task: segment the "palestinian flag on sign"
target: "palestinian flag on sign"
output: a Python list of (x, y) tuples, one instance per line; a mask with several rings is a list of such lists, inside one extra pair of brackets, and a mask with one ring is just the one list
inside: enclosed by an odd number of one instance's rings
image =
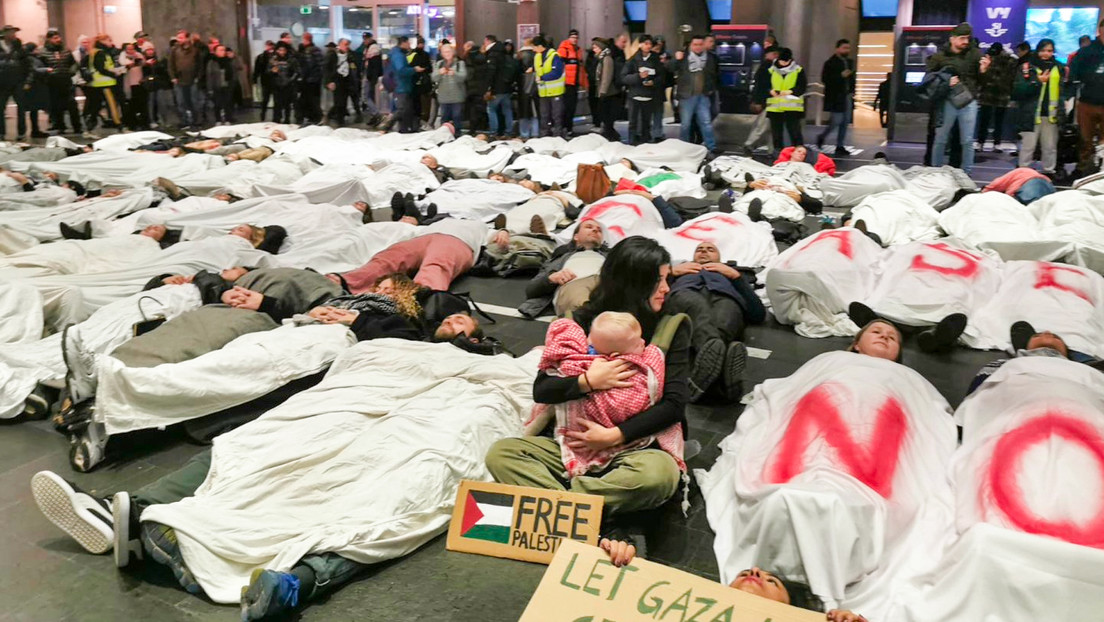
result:
[(508, 544), (510, 540), (514, 500), (513, 495), (477, 491), (469, 491), (466, 499), (460, 535), (463, 537)]

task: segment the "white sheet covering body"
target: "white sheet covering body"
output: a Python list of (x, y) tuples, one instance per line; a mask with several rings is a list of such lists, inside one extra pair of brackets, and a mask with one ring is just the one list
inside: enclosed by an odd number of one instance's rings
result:
[(562, 245), (571, 240), (579, 222), (588, 219), (597, 220), (604, 228), (608, 234), (606, 242), (611, 247), (624, 238), (636, 235), (654, 238), (664, 229), (662, 218), (653, 203), (640, 195), (627, 194), (602, 198), (583, 209), (575, 223), (554, 235)]
[(506, 213), (512, 208), (527, 201), (537, 195), (530, 190), (517, 184), (503, 183), (486, 179), (459, 179), (447, 181), (435, 190), (427, 194), (417, 205), (424, 211), (431, 203), (437, 205), (439, 213), (449, 214), (454, 217), (481, 221), (485, 222), (494, 219), (497, 215)]
[(596, 150), (608, 164), (616, 163), (623, 159), (629, 159), (638, 170), (661, 167), (667, 167), (674, 171), (697, 172), (708, 152), (706, 146), (688, 143), (677, 139), (668, 139), (658, 143), (650, 143), (633, 146), (618, 142), (607, 142)]
[(153, 192), (149, 187), (127, 190), (116, 196), (103, 196), (53, 207), (0, 213), (0, 252), (11, 253), (26, 249), (42, 242), (62, 239), (59, 227), (60, 223), (76, 224), (86, 221), (108, 220), (126, 214), (148, 208), (153, 200)]
[(805, 337), (851, 336), (859, 329), (845, 314), (850, 302), (867, 300), (873, 291), (875, 284), (875, 266), (882, 254), (882, 249), (858, 230), (850, 227), (823, 231), (807, 238), (783, 252), (769, 265), (764, 276), (772, 312), (781, 323), (794, 325), (797, 333)]
[(217, 412), (263, 396), (294, 380), (324, 370), (341, 352), (355, 343), (355, 336), (342, 325), (317, 325), (297, 326), (288, 324), (272, 330), (245, 334), (217, 350), (184, 362), (147, 367), (128, 367), (110, 355), (96, 358), (98, 379), (96, 420), (104, 424), (108, 434), (163, 427)]
[(23, 278), (53, 274), (84, 274), (109, 271), (133, 264), (140, 264), (155, 260), (162, 250), (159, 242), (142, 234), (83, 240), (69, 240), (37, 245), (16, 253), (0, 257), (0, 279)]
[(914, 242), (884, 250), (878, 269), (879, 277), (877, 285), (866, 303), (879, 315), (907, 326), (933, 326), (949, 314), (962, 313), (971, 318), (997, 294), (1002, 274), (1002, 263), (979, 252), (965, 249), (960, 243), (950, 240), (934, 242)]
[(724, 262), (736, 261), (740, 266), (760, 267), (768, 264), (779, 255), (770, 224), (761, 222), (755, 223), (739, 212), (727, 214), (714, 212), (703, 214), (676, 227), (658, 232), (656, 238), (670, 253), (674, 262), (691, 261), (697, 245), (703, 242), (710, 242), (716, 245)]
[(447, 528), (460, 479), (490, 480), (483, 458), (493, 442), (521, 433), (521, 421), (530, 408), (537, 358), (485, 357), (468, 353), (449, 345), (386, 339), (360, 343), (342, 354), (319, 385), (296, 396), (252, 422), (215, 439), (210, 475), (194, 496), (174, 504), (149, 506), (141, 518), (175, 527), (186, 564), (212, 601), (236, 604), (253, 568), (287, 570), (308, 553), (332, 552), (362, 563), (376, 563), (407, 554)]
[(859, 611), (870, 619), (881, 620), (896, 601), (899, 585), (939, 563), (930, 551), (940, 549), (951, 539), (954, 496), (946, 473), (958, 438), (947, 401), (920, 375), (904, 365), (855, 353), (831, 352), (816, 357), (785, 379), (769, 380), (755, 388), (750, 406), (739, 419), (735, 432), (721, 443), (722, 455), (710, 471), (696, 471), (707, 506), (722, 582), (731, 582), (740, 570), (756, 565), (798, 580), (806, 578), (812, 590), (830, 604)]
[(923, 240), (933, 240), (942, 236), (938, 224), (939, 214), (928, 201), (907, 190), (897, 190), (870, 195), (852, 209), (852, 220), (864, 220), (869, 231), (878, 235), (884, 245), (890, 246)]
[[(145, 151), (113, 151), (107, 152), (99, 151), (70, 157), (56, 162), (26, 163), (26, 170), (34, 172), (56, 172), (62, 181), (75, 180), (90, 188), (107, 187), (140, 187), (159, 177), (181, 177), (214, 168), (225, 166), (226, 162), (223, 157), (205, 154), (190, 153), (174, 158), (164, 153)], [(11, 163), (13, 170), (19, 168), (16, 163)]]
[(1073, 252), (1073, 243), (1065, 240), (1050, 239), (1041, 232), (1037, 220), (1028, 209), (1013, 198), (999, 192), (987, 192), (966, 196), (953, 206), (939, 213), (939, 225), (947, 234), (984, 250), (995, 252), (1004, 260), (1037, 260), (1048, 261), (1059, 260)]
[(1099, 357), (1104, 356), (1104, 276), (1080, 267), (1047, 262), (1023, 261), (1011, 261), (1004, 264), (1001, 285), (996, 293), (971, 319), (971, 326), (977, 331), (963, 336), (963, 341), (972, 347), (980, 349), (1011, 349), (1009, 330), (1015, 321), (1026, 320), (1039, 331), (1050, 331), (1062, 337), (1070, 348)]
[(964, 441), (955, 456), (951, 471), (957, 491), (956, 527), (962, 538), (947, 552), (938, 571), (915, 582), (920, 593), (912, 600), (905, 619), (914, 622), (965, 620), (1088, 620), (1098, 618), (1104, 604), (1104, 488), (1104, 375), (1084, 365), (1059, 358), (1028, 356), (1007, 361), (958, 407), (955, 417), (963, 427)]
[[(105, 354), (133, 336), (133, 324), (160, 315), (171, 319), (200, 305), (200, 297), (195, 285), (187, 284), (162, 287), (138, 293), (100, 308), (78, 326), (83, 347), (88, 351), (98, 354)], [(61, 333), (56, 333), (48, 337), (21, 343), (0, 343), (0, 418), (15, 417), (22, 412), (25, 400), (39, 382), (50, 380), (59, 381), (64, 378), (66, 371), (61, 349)], [(37, 331), (41, 334), (41, 317)]]
[(879, 164), (862, 166), (834, 178), (825, 177), (821, 179), (819, 187), (823, 195), (823, 202), (826, 206), (839, 207), (852, 207), (857, 205), (870, 195), (878, 193), (905, 189), (908, 183), (901, 171), (892, 165)]

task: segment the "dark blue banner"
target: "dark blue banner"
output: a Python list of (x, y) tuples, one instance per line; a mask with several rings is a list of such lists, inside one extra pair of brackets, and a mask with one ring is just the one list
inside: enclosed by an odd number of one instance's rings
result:
[(1024, 40), (1027, 16), (1028, 0), (969, 0), (968, 22), (972, 25), (974, 36), (978, 38), (983, 48), (1000, 41), (1007, 49)]

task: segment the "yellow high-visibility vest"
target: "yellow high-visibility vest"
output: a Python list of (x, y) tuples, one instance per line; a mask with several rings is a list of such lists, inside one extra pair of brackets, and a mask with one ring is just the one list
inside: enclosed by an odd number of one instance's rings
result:
[(547, 49), (543, 58), (541, 54), (537, 53), (534, 58), (534, 68), (538, 81), (538, 93), (540, 97), (545, 98), (557, 97), (563, 95), (565, 91), (565, 76), (563, 73), (558, 79), (547, 81), (543, 81), (539, 79), (544, 75), (550, 73), (553, 69), (554, 58), (559, 57), (555, 50)]
[[(787, 95), (772, 96), (767, 99), (766, 112), (786, 112), (790, 111), (799, 112), (804, 112), (804, 102), (803, 97), (791, 94)], [(783, 91), (793, 91), (797, 84), (799, 75), (804, 70), (800, 67), (789, 73), (784, 75), (772, 66), (769, 70), (771, 78), (771, 90), (781, 93)]]
[[(105, 53), (102, 49), (94, 47), (89, 58), (89, 69), (92, 75), (92, 79), (88, 84), (93, 87), (113, 87), (118, 83), (114, 73), (110, 73), (115, 66), (114, 61), (109, 54)], [(95, 68), (95, 58), (97, 54), (103, 54), (105, 59), (104, 65), (109, 74), (101, 74)]]
[[(1049, 90), (1049, 100), (1046, 115), (1052, 123), (1058, 123), (1058, 116), (1057, 114), (1060, 94), (1061, 82), (1063, 73), (1057, 64), (1050, 70), (1050, 76), (1046, 85), (1041, 89), (1037, 102), (1035, 119), (1035, 123), (1039, 125), (1042, 121), (1043, 113), (1042, 105), (1044, 93)], [(1034, 69), (1036, 76), (1041, 75), (1039, 68)]]

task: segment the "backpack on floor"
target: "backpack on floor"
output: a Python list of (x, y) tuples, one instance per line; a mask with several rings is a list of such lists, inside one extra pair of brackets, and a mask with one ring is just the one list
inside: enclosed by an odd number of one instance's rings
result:
[(430, 326), (437, 326), (448, 316), (458, 313), (462, 313), (470, 315), (478, 314), (488, 322), (492, 324), (497, 323), (494, 319), (476, 305), (468, 292), (431, 291), (419, 301), (422, 307), (426, 323)]

